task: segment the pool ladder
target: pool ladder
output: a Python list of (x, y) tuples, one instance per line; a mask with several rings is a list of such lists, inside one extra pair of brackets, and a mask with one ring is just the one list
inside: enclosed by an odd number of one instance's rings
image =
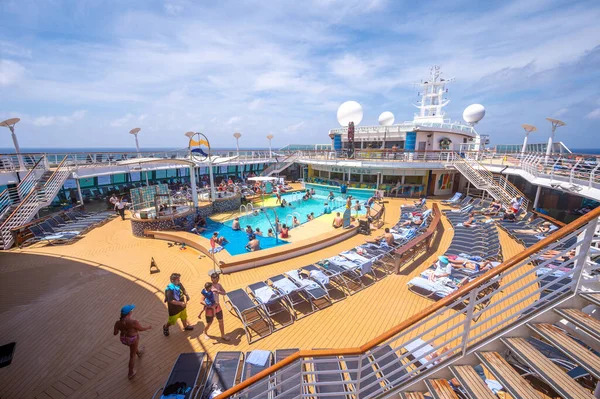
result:
[[(300, 221), (301, 215), (297, 212), (293, 212), (293, 213), (286, 215), (286, 219), (285, 219), (287, 227), (288, 225), (290, 229), (294, 228), (293, 223), (293, 217), (296, 216), (298, 220), (299, 221)], [(288, 222), (288, 218), (290, 218), (290, 222)]]
[(249, 215), (254, 213), (254, 209), (253, 204), (249, 203), (245, 205), (244, 204), (240, 205), (239, 211), (239, 215), (240, 219), (244, 217), (248, 217)]

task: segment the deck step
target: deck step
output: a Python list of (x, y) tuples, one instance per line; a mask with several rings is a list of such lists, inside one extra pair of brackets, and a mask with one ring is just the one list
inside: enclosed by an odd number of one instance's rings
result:
[(580, 310), (576, 309), (554, 309), (556, 313), (563, 317), (575, 325), (584, 332), (599, 342), (600, 342), (600, 320), (598, 320), (589, 315), (586, 314)]
[(497, 352), (476, 352), (476, 355), (486, 368), (494, 375), (496, 379), (514, 399), (541, 399), (539, 393), (532, 387), (528, 381), (521, 377), (519, 373)]
[(596, 378), (600, 379), (600, 357), (589, 350), (570, 337), (563, 331), (559, 328), (551, 324), (539, 324), (529, 325), (528, 323), (528, 327), (566, 355)]
[(540, 352), (534, 347), (524, 338), (501, 338), (501, 340), (518, 358), (536, 372), (536, 374), (557, 392), (563, 399), (594, 399), (592, 393), (584, 388), (578, 383), (567, 375), (563, 370)]
[(462, 366), (450, 366), (451, 371), (471, 399), (497, 399), (497, 397), (487, 385), (474, 368), (468, 365)]
[(404, 399), (425, 399), (425, 393), (421, 392), (402, 392), (400, 396)]
[(596, 305), (600, 306), (600, 292), (590, 292), (586, 293), (580, 293), (579, 296), (583, 298), (589, 302)]
[(427, 387), (431, 394), (434, 399), (458, 399), (458, 397), (446, 379), (427, 379), (425, 382)]

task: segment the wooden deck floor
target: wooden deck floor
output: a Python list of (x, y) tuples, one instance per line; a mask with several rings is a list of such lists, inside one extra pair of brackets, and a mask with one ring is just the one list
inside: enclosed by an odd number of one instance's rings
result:
[[(1, 344), (17, 341), (13, 364), (0, 370), (0, 398), (117, 398), (149, 398), (165, 381), (178, 353), (205, 350), (211, 357), (218, 351), (297, 347), (302, 349), (359, 346), (431, 304), (429, 300), (408, 292), (406, 282), (430, 264), (436, 255), (444, 252), (452, 238), (452, 228), (443, 216), (444, 231), (437, 251), (422, 257), (423, 261), (398, 275), (389, 276), (356, 294), (302, 319), (287, 327), (251, 345), (247, 343), (241, 324), (235, 316), (225, 312), (226, 331), (232, 338), (231, 342), (201, 339), (204, 323), (196, 317), (200, 309), (200, 291), (213, 264), (207, 258), (199, 259), (195, 251), (169, 247), (165, 241), (136, 238), (131, 235), (129, 222), (116, 219), (91, 232), (83, 239), (71, 245), (16, 250), (0, 253), (0, 330)], [(226, 289), (231, 290), (336, 254), (363, 242), (365, 237), (359, 235), (325, 249), (287, 261), (223, 276), (222, 283)], [(141, 335), (147, 352), (137, 365), (138, 375), (131, 381), (127, 379), (127, 350), (112, 333), (113, 323), (117, 320), (121, 306), (127, 303), (136, 303), (135, 317), (144, 324), (151, 324), (153, 329)], [(192, 297), (188, 312), (196, 330), (184, 333), (180, 328), (172, 328), (169, 338), (162, 336), (161, 327), (168, 317), (162, 295), (170, 274), (175, 271), (182, 274), (182, 281)], [(505, 260), (524, 249), (504, 233), (500, 232)], [(398, 220), (400, 200), (391, 200), (388, 209), (388, 226)], [(150, 257), (155, 258), (161, 273), (149, 274)], [(211, 333), (218, 334), (216, 322)]]

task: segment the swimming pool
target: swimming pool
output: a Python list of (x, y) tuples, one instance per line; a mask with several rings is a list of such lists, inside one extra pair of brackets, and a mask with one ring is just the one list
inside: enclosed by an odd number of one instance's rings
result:
[[(257, 236), (261, 249), (265, 249), (287, 244), (284, 240), (267, 237), (268, 229), (274, 229), (276, 216), (282, 224), (291, 225), (292, 217), (296, 216), (301, 224), (306, 223), (308, 214), (313, 213), (316, 218), (324, 214), (324, 203), (328, 202), (332, 209), (332, 213), (344, 211), (345, 201), (345, 195), (341, 195), (338, 190), (320, 187), (316, 185), (307, 185), (307, 188), (315, 188), (315, 195), (306, 201), (302, 200), (302, 193), (289, 193), (282, 196), (292, 206), (280, 207), (282, 206), (266, 207), (258, 211), (259, 205), (254, 209), (257, 209), (257, 214), (250, 213), (239, 218), (242, 231), (236, 231), (231, 228), (234, 219), (222, 223), (207, 219), (207, 230), (200, 235), (206, 238), (210, 238), (215, 230), (229, 241), (225, 246), (225, 250), (232, 255), (244, 254), (248, 252), (245, 247), (248, 242), (248, 237), (244, 230), (247, 225), (251, 226), (254, 232), (257, 228), (264, 233), (263, 237)], [(364, 202), (373, 194), (373, 190), (359, 190), (348, 193), (353, 196), (353, 205), (357, 199), (361, 204), (361, 210), (358, 214), (365, 214)], [(333, 201), (328, 200), (329, 191), (333, 191), (337, 199)], [(352, 215), (357, 214), (353, 208)]]

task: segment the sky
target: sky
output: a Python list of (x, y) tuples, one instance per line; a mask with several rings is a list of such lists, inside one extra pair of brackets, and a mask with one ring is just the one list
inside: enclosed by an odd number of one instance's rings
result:
[[(415, 84), (427, 76), (430, 65), (440, 65), (446, 78), (455, 77), (449, 88), (446, 116), (461, 121), (463, 109), (473, 103), (482, 103), (488, 111), (476, 130), (491, 135), (492, 144), (520, 143), (523, 139), (523, 122), (538, 126), (529, 142), (546, 142), (551, 128), (545, 117), (560, 118), (568, 124), (558, 130), (556, 138), (573, 148), (599, 147), (600, 91), (600, 1), (531, 0), (501, 1), (308, 0), (300, 1), (114, 0), (0, 0), (0, 118), (21, 117), (16, 129), (21, 147), (134, 147), (134, 138), (126, 133), (140, 126), (140, 147), (184, 148), (188, 142), (183, 133), (191, 130), (206, 133), (213, 147), (235, 147), (234, 132), (241, 132), (240, 147), (267, 147), (267, 135), (272, 133), (274, 149), (292, 143), (329, 143), (328, 130), (339, 126), (335, 116), (338, 106), (346, 100), (357, 100), (365, 110), (362, 125), (376, 124), (380, 113), (391, 110), (399, 122), (413, 119), (418, 89)], [(13, 147), (8, 130), (0, 136), (0, 147)]]

